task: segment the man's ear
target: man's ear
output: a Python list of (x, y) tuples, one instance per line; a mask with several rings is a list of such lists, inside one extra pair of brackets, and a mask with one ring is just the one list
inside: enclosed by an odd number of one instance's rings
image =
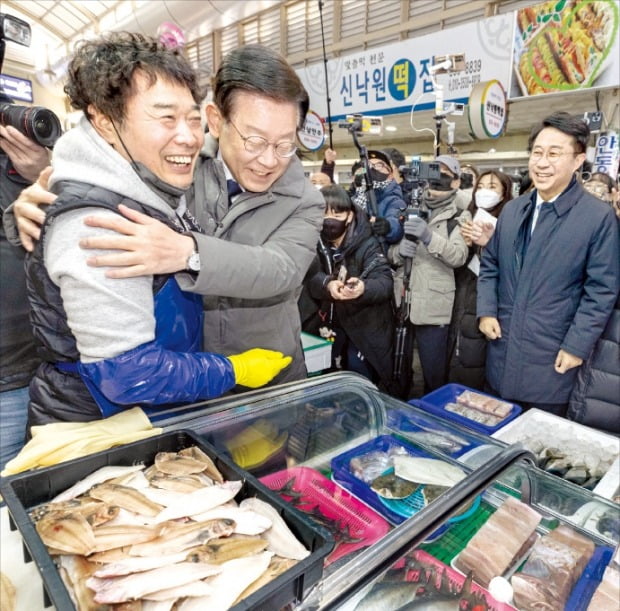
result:
[(112, 122), (108, 116), (102, 113), (92, 105), (89, 105), (88, 112), (90, 117), (90, 121), (94, 128), (100, 136), (106, 140), (109, 144), (113, 145), (117, 144), (118, 136)]
[(212, 103), (208, 103), (205, 109), (207, 124), (209, 129), (209, 133), (215, 138), (219, 138), (220, 133), (222, 124), (224, 121), (220, 111), (216, 105)]

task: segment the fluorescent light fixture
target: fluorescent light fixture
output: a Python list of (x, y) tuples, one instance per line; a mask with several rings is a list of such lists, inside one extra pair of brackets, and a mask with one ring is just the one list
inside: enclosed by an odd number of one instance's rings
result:
[(397, 127), (392, 125), (389, 125), (385, 127), (385, 130), (389, 132), (396, 132), (398, 128)]

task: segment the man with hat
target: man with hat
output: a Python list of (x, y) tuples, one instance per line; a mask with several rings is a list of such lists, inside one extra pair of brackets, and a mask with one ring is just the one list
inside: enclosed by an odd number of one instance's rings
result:
[(370, 208), (368, 200), (368, 188), (365, 182), (364, 170), (361, 161), (357, 161), (352, 168), (353, 181), (349, 189), (349, 194), (354, 203), (360, 206), (368, 214), (374, 234), (381, 238), (388, 244), (396, 243), (402, 238), (403, 232), (401, 218), (406, 207), (400, 187), (394, 178), (389, 158), (386, 154), (378, 150), (367, 150), (371, 183), (370, 187), (375, 192), (377, 208), (375, 213)]
[(410, 319), (414, 328), (424, 380), (424, 392), (428, 393), (446, 383), (446, 367), (448, 331), (455, 293), (454, 269), (465, 264), (468, 253), (468, 248), (459, 230), (459, 223), (471, 219), (470, 213), (459, 209), (456, 202), (460, 173), (460, 165), (457, 159), (444, 154), (435, 160), (440, 163), (440, 178), (431, 180), (422, 195), (422, 204), (425, 214), (405, 220), (404, 227), (405, 238), (401, 242), (398, 249), (399, 257), (412, 260), (409, 284), (411, 291)]

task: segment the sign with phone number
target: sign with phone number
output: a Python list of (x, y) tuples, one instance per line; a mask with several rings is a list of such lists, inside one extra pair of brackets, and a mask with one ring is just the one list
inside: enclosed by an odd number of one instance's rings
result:
[[(327, 66), (332, 120), (354, 113), (387, 115), (411, 110), (422, 110), (433, 108), (435, 103), (434, 86), (430, 71), (434, 56), (464, 53), (467, 66), (463, 72), (435, 75), (436, 82), (444, 87), (444, 97), (447, 102), (466, 102), (472, 87), (482, 81), (497, 79), (507, 88), (510, 79), (514, 17), (514, 13), (489, 18), (420, 37), (384, 46), (380, 51), (370, 50), (328, 60)], [(310, 93), (312, 106), (321, 116), (326, 116), (325, 66), (322, 62), (296, 71)]]

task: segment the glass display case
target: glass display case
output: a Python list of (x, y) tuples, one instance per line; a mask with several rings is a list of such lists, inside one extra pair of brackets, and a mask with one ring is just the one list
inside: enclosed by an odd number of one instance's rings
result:
[[(199, 434), (295, 507), (330, 530), (337, 544), (326, 560), (322, 579), (299, 607), (305, 609), (395, 609), (412, 603), (411, 589), (418, 592), (420, 603), (446, 604), (443, 608), (478, 608), (511, 609), (513, 590), (520, 602), (540, 582), (540, 561), (549, 546), (554, 549), (576, 539), (581, 555), (569, 551), (572, 578), (557, 585), (574, 610), (584, 607), (600, 581), (620, 538), (620, 509), (617, 504), (534, 466), (534, 457), (526, 448), (479, 433), (381, 393), (372, 383), (354, 373), (337, 373), (164, 412), (156, 424), (166, 430), (189, 429)], [(491, 555), (496, 548), (504, 553), (484, 576), (472, 572), (471, 554)], [(485, 549), (485, 532), (497, 522), (500, 529), (491, 535), (493, 550)], [(385, 607), (374, 606), (373, 596), (381, 596)], [(459, 603), (456, 596), (463, 591), (468, 595)], [(512, 543), (509, 539), (514, 532), (521, 533)], [(385, 586), (400, 581), (400, 587)], [(428, 592), (427, 600), (419, 593)]]

